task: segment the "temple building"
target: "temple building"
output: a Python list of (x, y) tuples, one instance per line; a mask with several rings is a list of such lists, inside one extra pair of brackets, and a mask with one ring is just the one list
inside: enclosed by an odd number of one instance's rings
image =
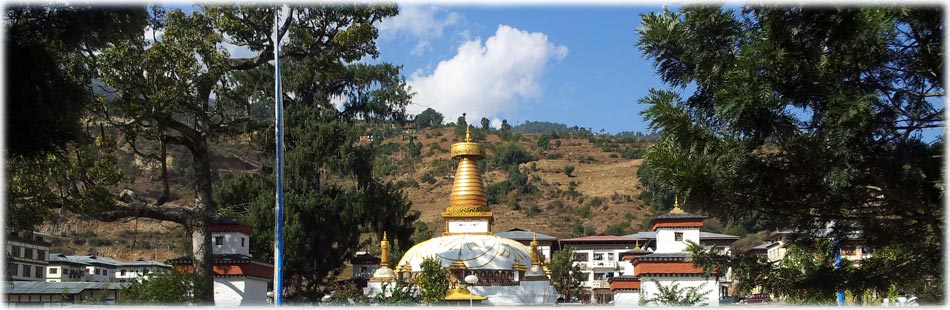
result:
[[(466, 141), (453, 144), (450, 153), (452, 158), (459, 161), (450, 197), (450, 204), (442, 214), (445, 230), (443, 235), (417, 244), (408, 250), (395, 266), (395, 270), (389, 269), (387, 259), (389, 244), (385, 236), (382, 241), (381, 267), (376, 270), (366, 289), (369, 294), (379, 293), (384, 283), (394, 281), (399, 277), (412, 279), (422, 272), (420, 265), (426, 258), (435, 257), (450, 271), (450, 289), (445, 299), (448, 302), (460, 302), (481, 301), (485, 304), (498, 305), (553, 304), (557, 297), (539, 257), (537, 239), (527, 246), (517, 241), (492, 234), (493, 214), (487, 203), (484, 185), (476, 162), (486, 155), (480, 143), (471, 142), (470, 133), (466, 132)], [(469, 286), (463, 279), (474, 274), (478, 278)]]
[(716, 251), (728, 254), (729, 246), (738, 237), (717, 234), (705, 242), (701, 240), (702, 233), (698, 230), (703, 226), (705, 216), (688, 213), (680, 209), (677, 199), (672, 210), (668, 213), (656, 217), (652, 222), (652, 229), (655, 233), (655, 250), (651, 252), (640, 248), (639, 245), (633, 250), (621, 253), (621, 258), (632, 263), (632, 274), (612, 278), (608, 280), (614, 303), (618, 306), (634, 306), (640, 303), (641, 297), (648, 300), (660, 294), (660, 286), (669, 287), (675, 284), (680, 288), (695, 287), (705, 297), (698, 303), (718, 307), (720, 297), (727, 295), (731, 275), (728, 269), (724, 277), (705, 276), (701, 267), (694, 266), (690, 254), (687, 250), (689, 242), (706, 245)]

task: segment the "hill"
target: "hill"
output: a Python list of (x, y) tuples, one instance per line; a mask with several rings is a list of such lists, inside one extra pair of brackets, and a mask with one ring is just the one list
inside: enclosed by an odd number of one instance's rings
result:
[[(502, 191), (495, 194), (492, 205), (496, 220), (493, 230), (497, 232), (516, 227), (563, 238), (600, 233), (622, 234), (637, 231), (651, 215), (650, 209), (637, 199), (640, 191), (636, 172), (642, 161), (637, 158), (650, 141), (597, 135), (582, 130), (549, 134), (502, 134), (477, 131), (474, 135), (485, 144), (488, 154), (481, 167), (486, 187), (497, 189), (512, 177), (511, 168), (515, 166), (524, 183), (518, 190)], [(440, 213), (447, 205), (456, 163), (449, 158), (448, 151), (452, 143), (463, 140), (464, 132), (452, 127), (406, 131), (391, 127), (367, 129), (372, 134), (366, 143), (374, 143), (381, 155), (377, 160), (375, 170), (383, 179), (400, 184), (416, 210), (421, 211), (421, 225), (437, 236), (443, 229)], [(113, 223), (103, 223), (63, 212), (38, 229), (53, 236), (53, 251), (74, 254), (98, 253), (126, 260), (145, 258), (160, 261), (188, 254), (189, 241), (183, 228), (175, 224), (146, 219), (134, 219)], [(265, 159), (248, 137), (219, 142), (214, 147), (218, 172), (221, 177), (231, 174), (254, 173)], [(129, 179), (118, 191), (130, 188), (141, 199), (155, 200), (161, 193), (158, 168), (130, 154), (121, 160)], [(186, 205), (194, 200), (194, 195), (187, 185), (190, 164), (179, 150), (170, 150), (172, 203)], [(534, 159), (515, 165), (505, 166), (494, 159), (496, 151), (507, 151), (512, 148), (519, 149)], [(565, 172), (565, 166), (574, 166), (569, 176)], [(410, 140), (417, 149), (410, 148)]]

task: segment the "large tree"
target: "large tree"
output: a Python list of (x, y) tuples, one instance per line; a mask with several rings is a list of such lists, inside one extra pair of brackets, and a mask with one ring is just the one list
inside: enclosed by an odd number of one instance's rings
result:
[[(735, 12), (717, 7), (686, 7), (677, 12), (665, 11), (643, 15), (638, 46), (647, 58), (652, 59), (658, 74), (671, 89), (652, 89), (640, 102), (650, 105), (644, 113), (651, 127), (662, 132), (663, 138), (647, 152), (645, 163), (662, 186), (689, 197), (685, 207), (701, 210), (730, 221), (753, 222), (758, 229), (794, 228), (806, 235), (828, 238), (838, 235), (861, 234), (871, 248), (896, 250), (888, 269), (880, 269), (877, 277), (895, 280), (932, 300), (942, 300), (943, 210), (941, 206), (943, 136), (932, 136), (943, 124), (943, 12), (940, 8), (917, 7), (817, 8), (754, 6)], [(835, 278), (842, 286), (845, 278)]]
[[(80, 66), (95, 70), (84, 81), (91, 85), (95, 77), (97, 87), (109, 95), (98, 97), (98, 106), (86, 106), (95, 116), (84, 118), (92, 128), (100, 128), (96, 133), (98, 144), (78, 147), (61, 156), (41, 157), (36, 164), (59, 163), (61, 166), (46, 165), (45, 176), (56, 181), (50, 196), (53, 204), (106, 221), (113, 221), (131, 217), (143, 217), (179, 223), (185, 226), (191, 237), (195, 271), (199, 279), (194, 296), (203, 303), (213, 303), (210, 237), (210, 222), (221, 213), (212, 195), (217, 173), (213, 165), (213, 143), (241, 134), (257, 132), (263, 135), (266, 125), (252, 113), (272, 91), (273, 83), (266, 77), (275, 46), (273, 37), (274, 7), (203, 6), (189, 14), (174, 10), (166, 13), (159, 9), (152, 11), (148, 20), (151, 31), (125, 32), (123, 38), (105, 46), (104, 50), (82, 49)], [(314, 61), (323, 64), (318, 69), (333, 69), (378, 53), (374, 42), (377, 32), (372, 24), (397, 13), (393, 5), (349, 6), (290, 6), (278, 26), (283, 61)], [(117, 136), (130, 147), (145, 149), (149, 144), (183, 148), (191, 163), (190, 182), (195, 203), (165, 203), (145, 198), (121, 200), (109, 187), (116, 183), (114, 159), (110, 160)], [(365, 101), (367, 86), (353, 86), (348, 79), (332, 91), (316, 95), (348, 97), (350, 102), (368, 105), (385, 104), (387, 100)], [(251, 51), (252, 57), (237, 57), (230, 54), (224, 44), (240, 46)], [(254, 74), (261, 75), (258, 83), (241, 83)], [(42, 194), (43, 187), (25, 187)], [(58, 167), (75, 168), (71, 170), (53, 170)], [(292, 98), (301, 94), (284, 94)], [(327, 74), (339, 73), (332, 71), (320, 71)]]

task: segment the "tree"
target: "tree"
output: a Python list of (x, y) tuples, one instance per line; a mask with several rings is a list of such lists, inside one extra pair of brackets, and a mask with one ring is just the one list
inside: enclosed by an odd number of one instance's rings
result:
[(438, 128), (442, 126), (443, 122), (443, 115), (431, 108), (427, 108), (426, 110), (415, 116), (414, 121), (415, 125), (419, 128)]
[(653, 278), (652, 282), (656, 285), (658, 292), (650, 296), (642, 295), (639, 302), (640, 306), (652, 304), (659, 306), (688, 306), (699, 305), (704, 306), (709, 304), (700, 302), (704, 300), (709, 291), (701, 291), (705, 285), (705, 282), (698, 286), (680, 287), (680, 283), (675, 281), (670, 284), (665, 286), (661, 284)]
[[(118, 182), (119, 178), (112, 168), (115, 162), (93, 155), (101, 151), (110, 151), (112, 146), (106, 140), (97, 146), (91, 146), (95, 138), (83, 122), (84, 111), (95, 102), (91, 88), (90, 68), (83, 66), (83, 53), (100, 51), (112, 43), (130, 35), (141, 34), (146, 24), (147, 11), (145, 7), (116, 8), (105, 10), (86, 5), (58, 6), (19, 5), (8, 7), (5, 11), (4, 30), (6, 34), (4, 118), (8, 135), (5, 146), (7, 175), (5, 224), (10, 228), (33, 231), (34, 227), (52, 216), (50, 209), (64, 205), (64, 199), (75, 205), (89, 205), (99, 203), (98, 199), (109, 196), (107, 186)], [(50, 184), (66, 185), (62, 180), (71, 177), (85, 179), (84, 185), (73, 188), (88, 190), (67, 192), (49, 190)]]
[(449, 289), (448, 270), (442, 266), (439, 259), (434, 257), (430, 257), (424, 259), (420, 266), (422, 270), (421, 274), (414, 280), (419, 290), (419, 296), (423, 304), (431, 305), (439, 303), (443, 301)]
[(198, 279), (192, 273), (182, 273), (175, 270), (171, 271), (151, 274), (148, 278), (140, 278), (133, 281), (131, 285), (122, 290), (120, 303), (130, 305), (183, 305), (193, 303), (197, 301), (194, 295), (195, 284)]
[(542, 152), (550, 148), (550, 136), (547, 134), (541, 134), (538, 138), (537, 145), (540, 149)]
[[(943, 28), (940, 9), (922, 7), (814, 8), (755, 6), (744, 8), (741, 14), (715, 7), (687, 7), (677, 12), (665, 11), (643, 15), (638, 46), (671, 90), (652, 89), (640, 102), (650, 105), (643, 113), (653, 129), (661, 132), (662, 138), (647, 151), (644, 164), (667, 189), (688, 195), (693, 207), (730, 221), (753, 224), (761, 229), (795, 228), (800, 231), (819, 231), (830, 224), (841, 234), (860, 233), (872, 249), (901, 245), (912, 261), (890, 261), (894, 267), (907, 263), (920, 267), (902, 284), (920, 288), (942, 281), (943, 215), (940, 201), (944, 186), (940, 166), (943, 137), (925, 141), (927, 131), (942, 126), (943, 106), (934, 103), (945, 96), (943, 82)], [(927, 290), (921, 300), (942, 301), (942, 292)], [(881, 272), (897, 277), (897, 270)], [(677, 94), (688, 89), (686, 99)]]
[(483, 117), (480, 122), (481, 122), (481, 129), (484, 131), (490, 131), (490, 120), (484, 117)]
[[(212, 162), (212, 142), (248, 132), (266, 129), (266, 124), (249, 113), (270, 94), (268, 61), (272, 58), (274, 46), (271, 38), (274, 9), (265, 7), (205, 6), (187, 16), (177, 9), (169, 12), (154, 9), (149, 16), (149, 26), (154, 30), (151, 37), (145, 37), (142, 30), (126, 36), (100, 50), (82, 49), (77, 65), (91, 70), (86, 81), (97, 78), (107, 96), (99, 96), (94, 104), (85, 108), (93, 113), (86, 122), (92, 128), (100, 128), (96, 144), (77, 147), (64, 156), (39, 158), (40, 162), (55, 161), (68, 170), (47, 171), (52, 184), (50, 196), (57, 200), (53, 205), (105, 221), (114, 221), (131, 217), (145, 217), (183, 224), (191, 236), (195, 273), (200, 279), (195, 288), (196, 299), (203, 303), (213, 303), (210, 238), (210, 224), (220, 211), (212, 196), (216, 174)], [(394, 6), (292, 6), (280, 27), (284, 58), (314, 64), (310, 67), (328, 75), (351, 74), (352, 80), (359, 80), (358, 70), (340, 70), (367, 55), (376, 56), (374, 23), (397, 12)], [(133, 148), (146, 145), (166, 144), (184, 149), (192, 165), (190, 184), (194, 193), (195, 205), (175, 205), (147, 199), (121, 201), (109, 188), (117, 182), (114, 153), (117, 138)], [(324, 88), (323, 92), (295, 93), (296, 98), (318, 97), (342, 94), (348, 98), (347, 106), (371, 106), (375, 109), (347, 109), (361, 118), (386, 107), (385, 100), (371, 94), (374, 86), (346, 82)], [(247, 58), (235, 58), (219, 45), (226, 41), (230, 43), (246, 47), (257, 55)], [(316, 20), (322, 21), (319, 27), (306, 26)], [(25, 188), (35, 190), (43, 187), (30, 186)], [(159, 39), (154, 33), (164, 33)]]
[(571, 301), (573, 296), (579, 296), (581, 289), (581, 284), (586, 278), (581, 271), (580, 267), (574, 264), (574, 253), (577, 247), (569, 246), (557, 252), (550, 262), (551, 278), (552, 284), (559, 293), (565, 295), (565, 302)]

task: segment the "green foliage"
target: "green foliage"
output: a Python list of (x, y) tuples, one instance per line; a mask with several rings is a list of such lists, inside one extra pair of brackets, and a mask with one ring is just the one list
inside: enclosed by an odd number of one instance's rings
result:
[(496, 145), (493, 148), (493, 155), (490, 160), (493, 166), (502, 168), (508, 170), (521, 164), (538, 160), (537, 156), (527, 151), (518, 144), (516, 143), (510, 143), (506, 144)]
[(563, 156), (563, 154), (559, 152), (552, 152), (544, 154), (545, 159), (552, 160), (557, 159), (561, 159)]
[(415, 126), (420, 129), (425, 128), (441, 128), (444, 116), (440, 113), (431, 108), (427, 108), (426, 110), (415, 116), (414, 121)]
[(182, 273), (175, 270), (166, 272), (156, 273), (151, 273), (147, 279), (139, 278), (135, 280), (127, 287), (120, 292), (119, 304), (132, 305), (191, 305), (198, 301), (194, 295), (195, 286), (198, 279), (193, 273)]
[(582, 289), (581, 285), (586, 279), (579, 266), (574, 266), (574, 253), (577, 249), (573, 246), (568, 246), (557, 252), (550, 261), (549, 267), (551, 271), (551, 281), (557, 292), (565, 296), (565, 302), (569, 302), (573, 299), (579, 297)]
[[(649, 105), (643, 113), (652, 128), (664, 136), (645, 153), (641, 174), (649, 166), (653, 202), (667, 199), (663, 192), (683, 193), (702, 204), (706, 213), (743, 224), (747, 228), (815, 230), (835, 221), (845, 233), (860, 231), (870, 247), (877, 248), (918, 240), (906, 250), (914, 254), (906, 264), (917, 265), (943, 261), (943, 210), (940, 203), (944, 186), (940, 172), (943, 135), (926, 142), (924, 137), (942, 125), (943, 106), (936, 103), (945, 96), (943, 81), (943, 29), (940, 9), (921, 7), (860, 7), (818, 8), (749, 6), (740, 14), (718, 7), (700, 6), (643, 15), (638, 46), (654, 64), (658, 74), (671, 89), (653, 89), (640, 102)], [(902, 279), (901, 286), (927, 288), (944, 278), (941, 269), (919, 268), (908, 278), (886, 269), (880, 272)], [(810, 296), (825, 296), (820, 286), (804, 286), (813, 282), (786, 281), (796, 284)], [(915, 292), (929, 297), (924, 302), (943, 300), (942, 291)], [(841, 287), (847, 277), (825, 279)]]
[(571, 165), (568, 165), (563, 167), (563, 171), (566, 176), (571, 177), (572, 177), (572, 174), (575, 169), (575, 167)]
[(432, 175), (431, 171), (427, 171), (423, 173), (423, 174), (420, 178), (421, 181), (430, 184), (432, 184), (436, 182), (436, 180)]
[(629, 221), (625, 221), (623, 222), (616, 223), (609, 226), (605, 229), (604, 234), (608, 235), (612, 235), (619, 236), (626, 235), (632, 233)]
[(430, 305), (436, 304), (442, 302), (449, 288), (448, 270), (442, 266), (439, 259), (434, 257), (430, 257), (424, 259), (420, 266), (422, 270), (421, 274), (415, 279), (415, 283), (419, 290), (419, 298), (423, 304)]
[(336, 306), (355, 305), (363, 305), (368, 303), (369, 298), (364, 295), (361, 288), (352, 282), (337, 282), (328, 286), (328, 290), (330, 291), (330, 297), (328, 302), (332, 305)]
[(514, 133), (527, 134), (534, 134), (556, 132), (564, 132), (569, 130), (565, 124), (551, 122), (541, 121), (527, 121), (524, 123), (518, 125), (510, 129)]
[(583, 218), (587, 218), (588, 219), (592, 218), (592, 213), (590, 205), (586, 205), (577, 209), (575, 212), (575, 214)]
[(415, 295), (415, 286), (409, 281), (399, 280), (395, 282), (386, 282), (381, 285), (381, 293), (374, 296), (370, 299), (374, 305), (401, 306), (409, 306), (418, 305), (420, 302), (419, 298)]
[(550, 136), (547, 134), (543, 134), (538, 137), (537, 144), (537, 145), (541, 150), (542, 152), (550, 148)]
[(675, 281), (667, 286), (661, 285), (655, 278), (653, 281), (658, 289), (658, 292), (649, 296), (645, 296), (641, 291), (641, 297), (639, 303), (642, 306), (646, 305), (665, 306), (692, 306), (697, 305), (704, 306), (709, 304), (700, 302), (705, 300), (705, 296), (710, 290), (702, 291), (706, 283), (697, 286), (687, 287), (680, 287), (680, 283)]
[(483, 117), (480, 122), (482, 130), (487, 132), (491, 130), (490, 125), (490, 120), (484, 117)]

